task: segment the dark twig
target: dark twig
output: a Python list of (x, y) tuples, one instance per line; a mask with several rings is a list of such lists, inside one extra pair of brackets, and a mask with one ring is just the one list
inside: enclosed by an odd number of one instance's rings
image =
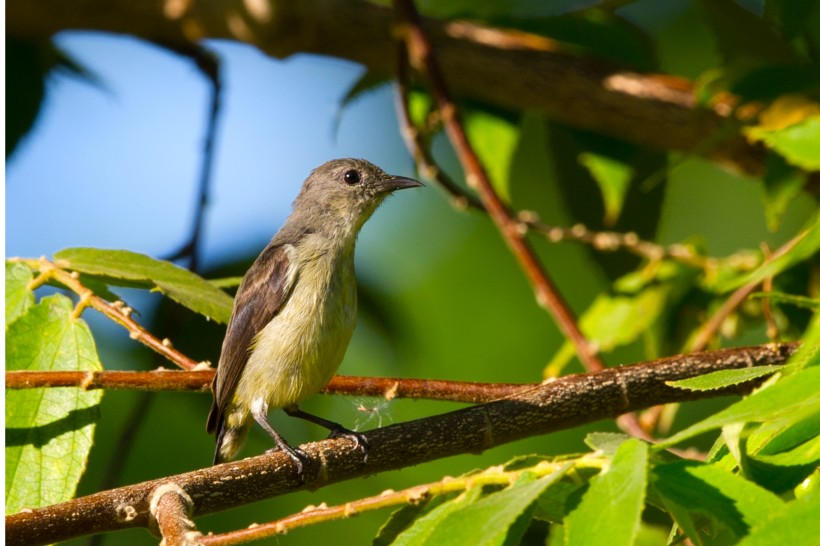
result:
[(175, 364), (184, 369), (191, 370), (198, 366), (198, 363), (176, 350), (168, 343), (158, 339), (130, 317), (130, 311), (121, 305), (109, 303), (96, 295), (89, 289), (82, 284), (77, 276), (62, 269), (56, 264), (44, 258), (39, 259), (28, 259), (15, 258), (8, 260), (23, 263), (32, 269), (40, 272), (39, 282), (45, 282), (45, 278), (53, 279), (77, 294), (80, 298), (80, 302), (73, 312), (78, 316), (85, 307), (90, 307), (100, 312), (115, 323), (119, 324), (128, 330), (131, 338), (142, 343)]
[(199, 270), (201, 257), (199, 250), (204, 224), (205, 212), (208, 205), (213, 175), (213, 162), (221, 102), (222, 86), (220, 74), (220, 63), (215, 54), (203, 47), (195, 44), (183, 46), (167, 46), (172, 50), (193, 60), (200, 71), (210, 84), (211, 96), (206, 131), (203, 146), (196, 205), (190, 235), (187, 242), (167, 259), (172, 261), (184, 258), (189, 258), (189, 269), (195, 272)]
[(797, 344), (770, 344), (762, 346), (684, 355), (641, 364), (564, 377), (529, 389), (504, 399), (444, 414), (369, 431), (366, 435), (370, 448), (367, 462), (352, 441), (340, 438), (307, 444), (300, 447), (308, 456), (302, 480), (297, 474), (290, 458), (282, 452), (275, 452), (230, 463), (94, 494), (51, 506), (19, 512), (6, 517), (6, 538), (9, 546), (48, 544), (83, 535), (149, 525), (149, 500), (160, 485), (174, 482), (195, 501), (195, 516), (212, 513), (307, 487), (314, 488), (379, 472), (406, 467), (458, 454), (475, 453), (519, 439), (573, 427), (659, 404), (707, 398), (737, 392), (744, 387), (705, 391), (689, 391), (668, 386), (667, 382), (720, 370), (783, 363), (797, 350)]
[(467, 137), (458, 116), (458, 110), (447, 90), (430, 43), (421, 27), (419, 15), (412, 0), (397, 0), (395, 5), (402, 25), (401, 35), (406, 44), (411, 63), (426, 76), (431, 86), (446, 131), (465, 170), (468, 186), (476, 190), (487, 212), (496, 224), (500, 232), (534, 286), (538, 303), (552, 314), (559, 328), (574, 345), (581, 361), (588, 370), (601, 370), (604, 364), (598, 359), (596, 348), (582, 335), (571, 310), (536, 257), (534, 252), (519, 228), (519, 223), (510, 213), (495, 191), (483, 166)]

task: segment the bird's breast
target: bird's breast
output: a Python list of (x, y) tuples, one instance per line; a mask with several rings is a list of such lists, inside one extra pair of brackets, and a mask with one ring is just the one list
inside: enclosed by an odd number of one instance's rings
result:
[(334, 256), (328, 253), (315, 253), (307, 259), (296, 260), (294, 285), (287, 301), (281, 310), (258, 335), (236, 393), (238, 401), (247, 403), (262, 390), (267, 393), (268, 404), (272, 407), (284, 407), (297, 403), (322, 388), (333, 376), (341, 363), (355, 327), (357, 303), (355, 274), (352, 253), (348, 256)]

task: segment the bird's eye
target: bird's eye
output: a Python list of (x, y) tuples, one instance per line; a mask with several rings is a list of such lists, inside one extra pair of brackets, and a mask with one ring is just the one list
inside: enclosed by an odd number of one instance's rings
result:
[(360, 182), (361, 178), (360, 173), (356, 170), (350, 170), (345, 172), (343, 177), (346, 184), (350, 185), (354, 185)]

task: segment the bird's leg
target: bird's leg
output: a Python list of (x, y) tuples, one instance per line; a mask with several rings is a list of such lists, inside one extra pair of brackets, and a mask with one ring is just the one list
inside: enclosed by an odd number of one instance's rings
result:
[(364, 461), (367, 462), (368, 450), (369, 447), (367, 439), (363, 434), (347, 429), (340, 424), (303, 411), (296, 404), (282, 409), (290, 416), (295, 417), (314, 423), (331, 431), (328, 437), (333, 438), (342, 437), (347, 438), (353, 441), (356, 448), (360, 448), (364, 454)]
[[(267, 403), (261, 402), (252, 404), (251, 413), (256, 422), (273, 438), (278, 448), (289, 456), (294, 462), (297, 468), (297, 474), (301, 480), (304, 480), (303, 472), (304, 466), (304, 461), (309, 458), (305, 453), (300, 450), (289, 445), (282, 435), (279, 434), (270, 424), (267, 419), (268, 409)], [(275, 448), (267, 451), (275, 451)]]

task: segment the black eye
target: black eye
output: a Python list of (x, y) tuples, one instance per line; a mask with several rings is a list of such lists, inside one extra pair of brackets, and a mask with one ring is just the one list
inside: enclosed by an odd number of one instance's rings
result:
[(343, 178), (346, 184), (350, 185), (354, 185), (360, 182), (361, 178), (360, 173), (355, 170), (350, 170), (345, 173)]

